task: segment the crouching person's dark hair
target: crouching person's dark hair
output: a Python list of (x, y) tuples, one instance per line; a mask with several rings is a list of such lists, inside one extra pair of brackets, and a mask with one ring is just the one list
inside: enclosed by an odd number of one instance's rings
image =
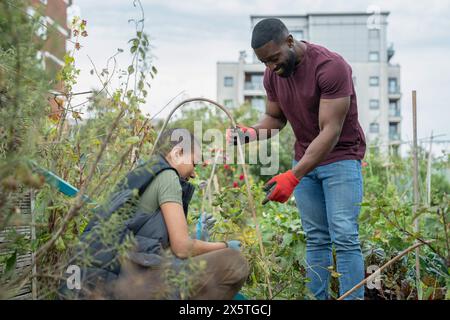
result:
[(183, 128), (171, 128), (163, 131), (155, 147), (155, 152), (159, 153), (165, 156), (170, 153), (170, 152), (175, 146), (180, 145), (185, 152), (194, 152), (195, 148), (200, 148), (200, 143), (196, 137), (187, 129)]

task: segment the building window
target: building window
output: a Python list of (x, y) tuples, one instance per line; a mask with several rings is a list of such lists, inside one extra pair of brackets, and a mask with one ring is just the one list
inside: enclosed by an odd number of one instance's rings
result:
[(369, 61), (374, 62), (380, 61), (379, 60), (379, 52), (375, 51), (371, 52), (369, 54)]
[(228, 108), (232, 108), (234, 106), (233, 99), (225, 99), (224, 102), (224, 106)]
[(399, 93), (399, 90), (397, 80), (396, 78), (389, 78), (388, 81), (388, 92), (391, 93)]
[(377, 99), (371, 99), (369, 102), (369, 106), (371, 110), (375, 110), (379, 109), (379, 100)]
[(400, 136), (398, 128), (398, 123), (389, 123), (389, 136), (390, 140), (400, 140)]
[(37, 51), (36, 55), (36, 59), (39, 61), (39, 65), (44, 71), (45, 69), (45, 56), (43, 52), (41, 51)]
[(244, 89), (247, 90), (264, 90), (263, 83), (263, 73), (246, 73), (245, 76)]
[(304, 34), (303, 30), (295, 30), (290, 32), (294, 39), (296, 40), (300, 40), (304, 39)]
[(390, 148), (390, 154), (393, 156), (398, 157), (399, 155), (399, 145), (392, 145)]
[(27, 7), (27, 14), (31, 17), (33, 17), (35, 13), (35, 10), (31, 7)]
[(378, 29), (369, 29), (369, 39), (379, 39), (380, 37), (380, 30)]
[(251, 99), (251, 105), (257, 110), (261, 112), (263, 112), (265, 109), (265, 99), (262, 97), (255, 97)]
[(36, 28), (36, 33), (42, 40), (46, 40), (47, 38), (47, 20), (45, 17), (41, 16), (40, 18), (39, 16), (39, 24), (37, 30)]
[(233, 77), (224, 77), (224, 86), (227, 87), (233, 87)]
[(374, 77), (370, 77), (369, 82), (370, 86), (379, 86), (379, 77), (375, 76)]
[(379, 124), (374, 122), (375, 123), (371, 123), (370, 126), (369, 130), (370, 132), (371, 133), (379, 133)]
[(261, 112), (264, 112), (266, 103), (265, 97), (261, 96), (245, 96), (244, 98), (245, 102), (249, 104), (255, 109)]
[(400, 111), (398, 107), (397, 101), (390, 101), (389, 104), (389, 115), (395, 117), (399, 117), (400, 115)]
[[(37, 27), (35, 31), (36, 35), (42, 39), (42, 40), (46, 40), (47, 38), (47, 18), (44, 16), (39, 16), (38, 20), (38, 24)], [(35, 9), (32, 7), (28, 7), (27, 9), (27, 13), (29, 16), (34, 18), (34, 17), (36, 13)]]

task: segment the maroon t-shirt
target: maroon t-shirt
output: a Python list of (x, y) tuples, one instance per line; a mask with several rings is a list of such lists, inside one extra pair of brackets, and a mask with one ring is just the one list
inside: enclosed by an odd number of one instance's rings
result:
[(277, 102), (286, 118), (291, 125), (296, 138), (295, 149), (295, 157), (297, 161), (301, 159), (309, 145), (320, 132), (318, 115), (320, 99), (332, 99), (350, 96), (350, 107), (344, 122), (339, 140), (334, 148), (320, 165), (324, 165), (341, 160), (360, 159), (364, 157), (366, 145), (363, 131), (358, 121), (357, 100), (352, 79), (352, 70), (350, 66), (339, 54), (332, 52), (321, 46), (304, 42), (308, 46), (300, 63), (296, 66), (294, 74), (287, 78), (282, 78), (266, 67), (264, 78), (264, 84), (267, 94), (268, 100)]

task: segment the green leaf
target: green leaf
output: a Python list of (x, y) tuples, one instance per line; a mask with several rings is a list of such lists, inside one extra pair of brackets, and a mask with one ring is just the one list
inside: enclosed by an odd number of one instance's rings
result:
[(56, 241), (55, 244), (56, 249), (59, 251), (64, 251), (66, 248), (64, 241), (60, 236)]
[(331, 276), (335, 278), (339, 278), (342, 274), (335, 271), (331, 271)]
[(285, 235), (284, 233), (282, 245), (284, 248), (284, 246), (288, 246), (292, 243), (293, 239), (293, 235), (290, 233), (286, 233)]
[(66, 66), (67, 65), (71, 64), (75, 61), (74, 57), (70, 56), (66, 54), (64, 57), (65, 61)]
[(140, 46), (139, 51), (143, 59), (145, 59), (146, 55), (146, 54), (143, 48), (141, 47)]
[(422, 281), (422, 286), (424, 286), (426, 288), (424, 292), (423, 293), (422, 299), (425, 300), (429, 300), (429, 299), (435, 290), (435, 288), (431, 287), (426, 287), (426, 286)]
[(126, 144), (130, 145), (138, 143), (140, 141), (140, 137), (138, 136), (134, 136), (127, 138), (125, 141)]
[(16, 266), (17, 258), (17, 251), (13, 251), (15, 252), (6, 260), (5, 268), (5, 272), (4, 270), (5, 275), (8, 275), (14, 271)]
[(332, 277), (337, 278), (341, 276), (342, 274), (335, 271), (333, 266), (330, 266), (327, 268), (330, 273)]
[(135, 70), (133, 65), (129, 65), (131, 66), (128, 66), (128, 73), (129, 75), (133, 74)]

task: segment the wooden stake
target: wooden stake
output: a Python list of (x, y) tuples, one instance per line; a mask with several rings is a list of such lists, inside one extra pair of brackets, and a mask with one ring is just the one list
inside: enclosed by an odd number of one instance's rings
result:
[(432, 154), (433, 134), (433, 130), (431, 133), (429, 150), (427, 164), (427, 175), (426, 179), (427, 185), (427, 207), (430, 207), (431, 203), (431, 170), (432, 158)]
[[(413, 204), (413, 216), (415, 216), (414, 225), (414, 230), (417, 235), (419, 228), (419, 218), (416, 216), (419, 203), (419, 189), (418, 176), (419, 168), (418, 161), (417, 138), (417, 107), (416, 92), (414, 89), (412, 92), (413, 126)], [(418, 295), (418, 299), (422, 301), (422, 290), (420, 272), (420, 251), (418, 247), (415, 249), (416, 271), (416, 284)]]

